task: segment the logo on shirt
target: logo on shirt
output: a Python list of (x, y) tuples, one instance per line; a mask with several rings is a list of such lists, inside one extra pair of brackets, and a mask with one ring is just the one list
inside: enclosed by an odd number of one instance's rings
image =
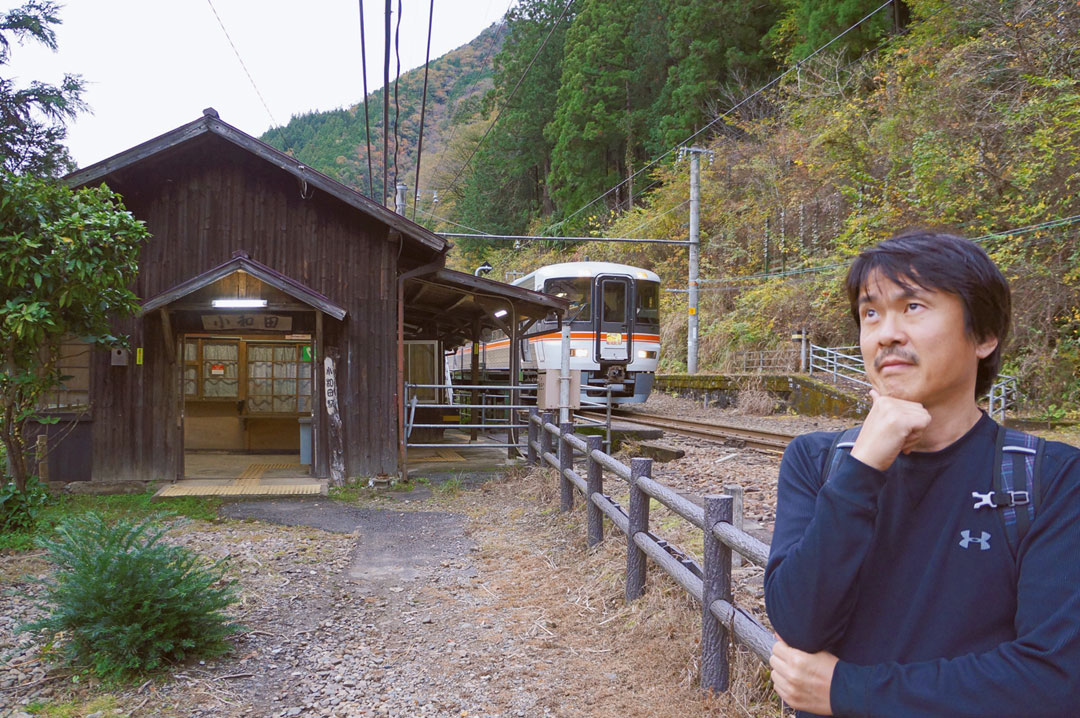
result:
[(963, 530), (961, 533), (962, 539), (958, 544), (963, 548), (967, 550), (972, 543), (976, 543), (980, 545), (980, 550), (984, 551), (990, 549), (990, 545), (989, 541), (991, 537), (990, 533), (982, 531), (980, 538), (972, 538), (970, 530)]

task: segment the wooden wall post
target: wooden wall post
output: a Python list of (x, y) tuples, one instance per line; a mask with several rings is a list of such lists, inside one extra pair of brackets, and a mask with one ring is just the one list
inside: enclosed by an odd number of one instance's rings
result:
[(600, 543), (603, 538), (603, 514), (599, 507), (593, 502), (593, 494), (603, 494), (603, 466), (591, 456), (593, 451), (601, 451), (603, 446), (603, 437), (596, 435), (586, 436), (587, 450), (587, 490), (586, 499), (588, 523), (587, 538), (587, 545), (591, 547)]
[(547, 430), (547, 426), (553, 422), (553, 412), (547, 411), (542, 414), (542, 424), (540, 434), (540, 462), (541, 466), (545, 465), (545, 455), (551, 452), (552, 446), (552, 436)]
[(718, 523), (731, 523), (733, 514), (733, 497), (726, 495), (710, 495), (705, 497), (705, 509), (702, 625), (701, 687), (703, 691), (726, 692), (729, 686), (730, 668), (728, 659), (729, 631), (713, 614), (710, 609), (711, 604), (718, 599), (732, 602), (731, 573), (732, 550), (713, 534), (712, 527)]
[(527, 448), (527, 464), (533, 466), (537, 466), (537, 452), (534, 444), (537, 440), (537, 427), (535, 421), (539, 414), (537, 407), (529, 407), (528, 417)]
[(560, 478), (560, 510), (567, 513), (573, 509), (574, 501), (574, 486), (566, 476), (566, 471), (573, 469), (573, 462), (574, 448), (565, 440), (567, 436), (573, 434), (573, 422), (560, 423), (560, 434), (558, 451)]
[(649, 524), (649, 497), (638, 485), (638, 480), (642, 477), (651, 477), (652, 459), (640, 458), (631, 458), (631, 467), (630, 494), (628, 516), (628, 530), (626, 600), (630, 602), (640, 597), (644, 592), (646, 576), (647, 556), (634, 542), (634, 536), (640, 532), (647, 532)]

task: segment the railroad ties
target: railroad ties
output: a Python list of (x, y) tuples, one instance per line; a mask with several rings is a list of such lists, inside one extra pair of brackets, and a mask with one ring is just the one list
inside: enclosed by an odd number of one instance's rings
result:
[(734, 440), (743, 442), (746, 447), (773, 453), (781, 453), (795, 436), (790, 434), (745, 428), (734, 426), (654, 415), (632, 410), (614, 409), (611, 415), (629, 423), (634, 423), (668, 430), (679, 434), (718, 441), (727, 441)]

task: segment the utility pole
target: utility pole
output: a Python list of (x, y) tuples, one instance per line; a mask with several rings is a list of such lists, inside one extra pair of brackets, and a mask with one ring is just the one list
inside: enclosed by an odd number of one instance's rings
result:
[(397, 213), (404, 216), (406, 205), (406, 199), (407, 185), (404, 183), (400, 182), (396, 184), (395, 207), (396, 214)]
[(690, 155), (690, 210), (689, 233), (688, 324), (688, 339), (687, 370), (689, 374), (696, 374), (698, 361), (698, 289), (700, 240), (699, 231), (700, 203), (700, 154), (708, 154), (711, 163), (713, 155), (712, 151), (697, 147), (684, 147), (679, 150), (680, 158), (686, 154)]

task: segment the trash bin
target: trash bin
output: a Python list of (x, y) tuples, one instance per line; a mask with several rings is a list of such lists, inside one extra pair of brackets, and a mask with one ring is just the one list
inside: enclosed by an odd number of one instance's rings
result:
[(312, 418), (308, 416), (299, 418), (300, 446), (300, 463), (303, 465), (312, 465)]

